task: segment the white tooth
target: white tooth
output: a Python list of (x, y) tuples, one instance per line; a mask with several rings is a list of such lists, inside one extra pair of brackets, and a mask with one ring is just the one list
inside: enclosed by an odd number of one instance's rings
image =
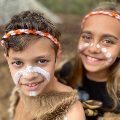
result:
[(94, 61), (94, 58), (92, 58), (92, 61)]

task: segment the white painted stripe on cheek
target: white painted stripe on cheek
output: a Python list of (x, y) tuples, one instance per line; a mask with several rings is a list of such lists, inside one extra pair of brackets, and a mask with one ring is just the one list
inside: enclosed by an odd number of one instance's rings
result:
[(93, 44), (92, 42), (90, 46), (93, 46)]

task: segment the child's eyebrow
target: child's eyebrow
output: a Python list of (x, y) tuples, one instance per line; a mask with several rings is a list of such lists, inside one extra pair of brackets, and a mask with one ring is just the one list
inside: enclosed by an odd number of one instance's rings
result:
[(109, 34), (104, 34), (103, 37), (111, 37), (117, 40), (119, 39), (113, 35)]
[[(40, 55), (32, 58), (34, 59), (47, 58), (51, 58), (51, 55), (47, 54), (43, 55)], [(8, 57), (14, 60), (21, 60), (26, 59), (21, 57), (22, 56), (18, 57), (20, 56), (16, 57), (14, 56), (10, 56)]]
[(92, 32), (88, 31), (82, 31), (81, 34), (85, 33), (90, 34), (92, 34)]
[(36, 56), (35, 59), (44, 58), (51, 58), (51, 56), (47, 54), (45, 55)]

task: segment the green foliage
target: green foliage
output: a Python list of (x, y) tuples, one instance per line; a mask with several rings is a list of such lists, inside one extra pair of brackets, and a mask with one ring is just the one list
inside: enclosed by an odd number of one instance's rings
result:
[(55, 12), (66, 13), (78, 14), (83, 15), (85, 14), (96, 6), (96, 4), (100, 3), (98, 2), (108, 1), (112, 2), (116, 2), (116, 0), (37, 0), (40, 2), (51, 10)]

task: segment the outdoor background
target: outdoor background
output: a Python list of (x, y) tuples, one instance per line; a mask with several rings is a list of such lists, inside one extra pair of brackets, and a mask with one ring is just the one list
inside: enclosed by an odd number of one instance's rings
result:
[[(10, 19), (13, 15), (24, 10), (32, 9), (37, 10), (43, 12), (45, 12), (46, 16), (54, 22), (57, 26), (61, 32), (62, 35), (60, 39), (61, 44), (62, 48), (62, 57), (58, 68), (69, 58), (74, 56), (75, 51), (76, 53), (77, 47), (77, 43), (79, 39), (80, 24), (82, 19), (84, 15), (98, 4), (100, 3), (98, 2), (107, 1), (116, 2), (116, 0), (0, 0), (0, 37), (2, 37), (4, 33), (4, 29), (6, 24)], [(3, 56), (3, 49), (0, 45), (0, 120), (8, 120), (8, 115), (7, 110), (9, 106), (9, 97), (12, 90), (14, 86), (13, 82), (11, 78), (8, 66)]]

